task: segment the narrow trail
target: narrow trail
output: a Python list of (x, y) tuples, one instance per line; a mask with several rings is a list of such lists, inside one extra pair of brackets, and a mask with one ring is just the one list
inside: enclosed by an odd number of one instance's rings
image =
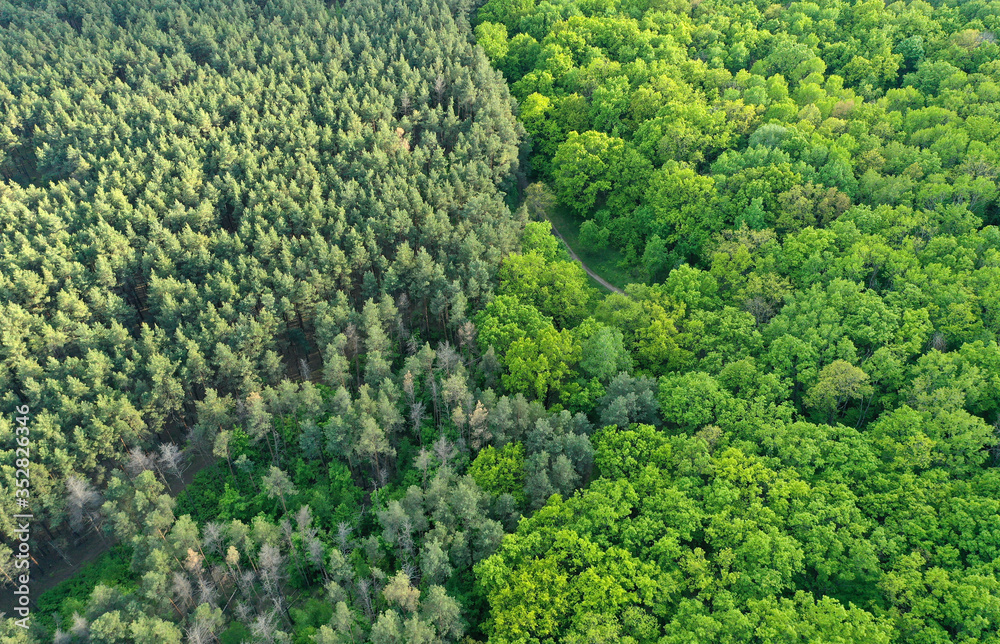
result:
[(572, 259), (580, 264), (588, 275), (611, 292), (620, 293), (625, 293), (620, 289), (607, 281), (595, 272), (583, 262), (570, 246), (566, 240), (551, 221), (547, 220), (551, 227), (552, 233), (563, 243)]
[[(31, 585), (32, 607), (41, 594), (62, 582), (75, 576), (85, 564), (91, 563), (116, 544), (117, 540), (112, 537), (103, 538), (92, 532), (82, 538), (73, 546), (71, 554), (73, 564), (68, 564), (55, 552), (50, 550), (39, 554), (36, 564), (31, 570)], [(195, 475), (203, 469), (217, 460), (212, 455), (201, 455), (193, 458), (180, 479), (172, 480), (165, 491), (175, 498), (192, 482)], [(0, 613), (6, 612), (10, 617), (13, 606), (14, 595), (4, 588), (0, 595)]]

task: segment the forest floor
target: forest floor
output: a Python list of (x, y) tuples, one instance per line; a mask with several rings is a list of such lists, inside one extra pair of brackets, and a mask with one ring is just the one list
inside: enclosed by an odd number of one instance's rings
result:
[[(58, 554), (51, 550), (38, 558), (38, 567), (33, 567), (31, 581), (31, 594), (35, 602), (46, 591), (75, 576), (87, 565), (95, 561), (114, 546), (118, 542), (113, 538), (104, 538), (92, 532), (71, 549), (70, 556), (74, 563), (68, 564)], [(195, 475), (209, 465), (215, 462), (215, 457), (209, 454), (196, 457), (192, 460), (180, 479), (176, 479), (171, 482), (168, 489), (169, 494), (175, 498), (192, 482)], [(13, 607), (13, 593), (0, 593), (0, 612), (9, 612)]]
[(581, 249), (579, 253), (574, 250), (574, 246), (578, 247), (579, 225), (569, 214), (556, 207), (549, 214), (548, 219), (554, 235), (563, 242), (573, 260), (579, 262), (589, 276), (600, 286), (610, 292), (624, 293), (622, 288), (597, 272), (597, 270), (621, 285), (631, 282), (626, 272), (617, 267), (621, 259), (620, 254), (615, 251), (608, 251), (601, 253), (586, 252)]

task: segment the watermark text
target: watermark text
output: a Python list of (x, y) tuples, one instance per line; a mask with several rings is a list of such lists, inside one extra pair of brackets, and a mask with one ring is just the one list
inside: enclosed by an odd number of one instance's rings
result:
[(14, 547), (14, 568), (15, 572), (14, 611), (20, 618), (14, 621), (17, 626), (28, 629), (30, 617), (30, 601), (31, 526), (30, 522), (33, 517), (30, 510), (30, 455), (29, 420), (30, 408), (26, 405), (16, 407), (15, 428), (16, 446), (15, 473), (15, 503), (17, 507), (14, 517), (16, 525)]

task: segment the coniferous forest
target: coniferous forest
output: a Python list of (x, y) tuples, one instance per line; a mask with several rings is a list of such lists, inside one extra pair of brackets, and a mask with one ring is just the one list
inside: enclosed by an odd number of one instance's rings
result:
[[(0, 614), (0, 643), (577, 644), (1000, 644), (1000, 0), (438, 0), (0, 0)], [(30, 567), (19, 556), (24, 512), (30, 512)], [(16, 588), (30, 588), (30, 618), (18, 621)]]

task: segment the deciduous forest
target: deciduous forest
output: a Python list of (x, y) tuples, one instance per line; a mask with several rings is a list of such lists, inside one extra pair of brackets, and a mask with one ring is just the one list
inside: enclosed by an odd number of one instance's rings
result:
[[(0, 643), (579, 644), (979, 644), (1000, 643), (1000, 13), (999, 0), (823, 0), (775, 4), (762, 0), (0, 0), (0, 594), (16, 584), (18, 469), (30, 470), (34, 595), (29, 629), (1, 613)], [(617, 286), (611, 293), (589, 278), (576, 254)], [(22, 461), (15, 427), (30, 427), (30, 458)]]

